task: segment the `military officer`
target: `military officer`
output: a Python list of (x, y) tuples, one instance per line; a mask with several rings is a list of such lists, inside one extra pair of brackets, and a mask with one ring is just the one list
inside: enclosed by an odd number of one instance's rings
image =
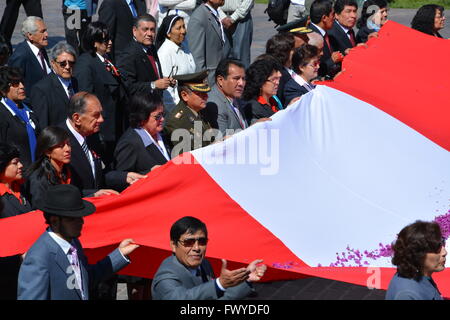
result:
[(221, 135), (217, 129), (213, 129), (208, 121), (202, 115), (200, 111), (206, 107), (206, 102), (208, 97), (208, 93), (211, 89), (207, 82), (207, 70), (190, 74), (174, 76), (178, 83), (178, 93), (181, 100), (170, 114), (167, 119), (165, 127), (166, 134), (170, 139), (172, 146), (172, 156), (206, 146), (218, 139), (218, 135)]

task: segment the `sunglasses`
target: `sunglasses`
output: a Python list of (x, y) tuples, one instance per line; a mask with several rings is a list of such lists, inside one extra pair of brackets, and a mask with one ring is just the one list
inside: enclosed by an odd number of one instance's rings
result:
[(22, 80), (12, 80), (9, 84), (9, 86), (17, 88), (15, 87), (17, 87), (21, 84), (19, 83), (22, 83)]
[(202, 237), (198, 238), (189, 238), (182, 240), (177, 240), (185, 247), (193, 247), (198, 240), (198, 246), (204, 246), (207, 244), (208, 240), (206, 237)]
[(165, 112), (161, 112), (163, 113), (160, 113), (156, 115), (152, 116), (156, 121), (158, 121), (165, 117)]
[(75, 61), (71, 61), (67, 60), (68, 61), (60, 61), (62, 62), (55, 61), (55, 63), (57, 63), (60, 67), (64, 67), (63, 68), (67, 66), (68, 63), (69, 67), (73, 67), (75, 65)]

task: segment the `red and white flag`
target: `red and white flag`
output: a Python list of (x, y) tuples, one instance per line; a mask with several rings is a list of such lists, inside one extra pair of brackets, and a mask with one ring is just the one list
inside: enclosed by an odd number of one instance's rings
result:
[[(237, 267), (261, 257), (269, 267), (265, 280), (292, 279), (312, 275), (385, 289), (395, 271), (390, 261), (390, 245), (403, 227), (417, 220), (439, 221), (446, 237), (450, 234), (450, 80), (450, 42), (423, 34), (389, 21), (381, 30), (378, 38), (369, 40), (368, 48), (356, 47), (344, 60), (344, 71), (335, 81), (323, 83), (295, 104), (275, 114), (270, 121), (259, 123), (222, 142), (188, 153), (151, 172), (146, 180), (137, 182), (119, 195), (88, 199), (97, 206), (97, 212), (86, 218), (81, 240), (92, 261), (102, 257), (123, 239), (131, 237), (142, 246), (132, 254), (132, 264), (122, 271), (126, 274), (152, 277), (162, 260), (170, 254), (169, 229), (178, 218), (188, 215), (197, 217), (207, 224), (210, 239), (207, 255), (215, 268), (220, 268), (220, 258), (228, 259), (232, 267)], [(45, 228), (41, 212), (0, 220), (0, 257), (26, 251)], [(446, 270), (433, 276), (444, 296), (450, 297), (450, 278)]]

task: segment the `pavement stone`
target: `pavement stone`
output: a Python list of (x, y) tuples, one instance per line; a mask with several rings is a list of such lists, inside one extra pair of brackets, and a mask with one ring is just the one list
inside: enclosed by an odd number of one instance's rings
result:
[[(379, 300), (384, 299), (385, 291), (381, 290), (370, 290), (364, 287), (337, 281), (312, 277), (295, 280), (284, 281), (280, 281), (269, 283), (259, 283), (255, 284), (256, 292), (256, 296), (248, 298), (248, 300), (289, 300), (293, 299), (300, 300), (325, 300), (329, 299), (336, 300), (344, 299), (359, 300)], [(252, 13), (254, 25), (252, 48), (252, 59), (265, 52), (265, 42), (273, 35), (277, 33), (274, 27), (274, 23), (268, 20), (267, 16), (264, 12), (266, 5), (260, 4), (255, 4)], [(49, 0), (42, 0), (43, 11), (45, 20), (49, 31), (49, 37), (50, 47), (59, 41), (64, 40), (64, 33), (63, 20), (61, 12), (61, 1)], [(389, 12), (389, 19), (404, 25), (409, 26), (416, 9), (391, 9)], [(23, 8), (21, 8), (13, 36), (12, 41), (13, 46), (24, 40), (20, 31), (22, 23), (26, 16)], [(117, 296), (117, 300), (128, 300), (127, 293), (125, 284), (119, 282)], [(446, 38), (450, 38), (450, 23), (440, 33)], [(3, 12), (6, 5), (4, 1), (0, 1), (0, 12)], [(93, 20), (97, 20), (96, 15)]]

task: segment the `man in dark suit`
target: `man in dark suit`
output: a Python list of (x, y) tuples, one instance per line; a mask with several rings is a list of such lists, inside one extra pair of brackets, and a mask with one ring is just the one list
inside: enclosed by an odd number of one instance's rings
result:
[[(47, 28), (42, 18), (30, 16), (23, 22), (22, 29), (23, 34), (26, 40), (18, 45), (9, 59), (8, 64), (10, 66), (17, 67), (21, 69), (23, 73), (25, 89), (27, 97), (29, 97), (32, 89), (35, 84), (49, 73), (51, 72), (49, 60), (45, 48), (48, 44), (48, 35)], [(29, 98), (27, 98), (24, 103), (30, 103)]]
[(332, 29), (329, 32), (330, 42), (334, 49), (339, 51), (345, 56), (351, 48), (355, 47), (357, 43), (354, 30), (353, 29), (357, 21), (357, 10), (358, 8), (356, 0), (337, 0), (334, 5), (335, 16), (336, 20), (334, 21)]
[(68, 131), (72, 149), (72, 155), (70, 165), (71, 175), (72, 173), (71, 184), (76, 186), (86, 195), (92, 194), (96, 196), (107, 194), (117, 194), (116, 191), (109, 189), (100, 189), (106, 186), (121, 186), (125, 184), (130, 184), (143, 177), (142, 175), (132, 172), (108, 171), (111, 168), (103, 168), (101, 156), (105, 151), (97, 133), (99, 132), (101, 124), (104, 120), (102, 116), (102, 107), (98, 99), (95, 95), (85, 92), (79, 92), (72, 97), (69, 103), (68, 110), (68, 119), (60, 126)]
[(308, 27), (319, 34), (324, 38), (324, 43), (323, 54), (320, 61), (321, 61), (319, 72), (319, 77), (334, 77), (340, 70), (343, 56), (340, 52), (335, 50), (332, 46), (328, 32), (333, 26), (335, 15), (332, 2), (329, 0), (315, 0), (311, 6), (310, 12), (311, 14), (311, 22)]
[(133, 38), (132, 28), (134, 19), (141, 15), (145, 14), (147, 9), (144, 0), (104, 0), (99, 9), (99, 21), (104, 22), (107, 26), (113, 42), (113, 48), (112, 57), (114, 62), (116, 62), (119, 55)]
[(3, 34), (5, 37), (7, 42), (10, 44), (12, 36), (17, 20), (19, 12), (20, 6), (23, 5), (27, 16), (34, 16), (38, 17), (43, 18), (42, 8), (41, 4), (41, 0), (6, 0), (6, 7), (3, 14), (0, 24), (0, 34)]
[(67, 107), (69, 103), (69, 99), (78, 91), (78, 87), (77, 80), (72, 77), (74, 67), (76, 59), (76, 54), (74, 48), (65, 42), (60, 42), (52, 48), (50, 55), (51, 63), (54, 73), (49, 74), (37, 83), (33, 88), (31, 92), (31, 104), (40, 124), (42, 128), (57, 125), (65, 120), (67, 116)]
[(264, 274), (267, 267), (260, 264), (263, 260), (256, 260), (250, 263), (247, 267), (228, 271), (226, 260), (222, 259), (221, 275), (216, 279), (213, 270), (210, 264), (205, 258), (208, 239), (208, 232), (205, 224), (197, 218), (187, 216), (176, 221), (172, 226), (170, 232), (170, 244), (173, 255), (163, 261), (155, 275), (152, 285), (152, 297), (156, 300), (209, 300), (213, 299), (230, 300), (243, 299), (253, 291), (252, 283), (260, 280)]
[(134, 39), (130, 41), (128, 45), (124, 50), (117, 60), (117, 65), (124, 77), (130, 95), (143, 91), (150, 92), (154, 92), (160, 94), (171, 85), (176, 85), (173, 78), (162, 77), (161, 67), (154, 45), (156, 29), (156, 21), (152, 15), (145, 14), (137, 18), (133, 27), (133, 33)]
[(132, 239), (126, 239), (122, 241), (117, 249), (95, 265), (89, 265), (78, 238), (81, 234), (83, 223), (83, 217), (92, 214), (96, 209), (93, 204), (82, 199), (79, 190), (74, 186), (62, 184), (50, 186), (43, 205), (40, 209), (44, 212), (44, 217), (49, 227), (38, 239), (28, 251), (20, 269), (18, 281), (18, 300), (90, 300), (89, 291), (96, 283), (118, 271), (130, 263), (127, 256), (139, 247)]

